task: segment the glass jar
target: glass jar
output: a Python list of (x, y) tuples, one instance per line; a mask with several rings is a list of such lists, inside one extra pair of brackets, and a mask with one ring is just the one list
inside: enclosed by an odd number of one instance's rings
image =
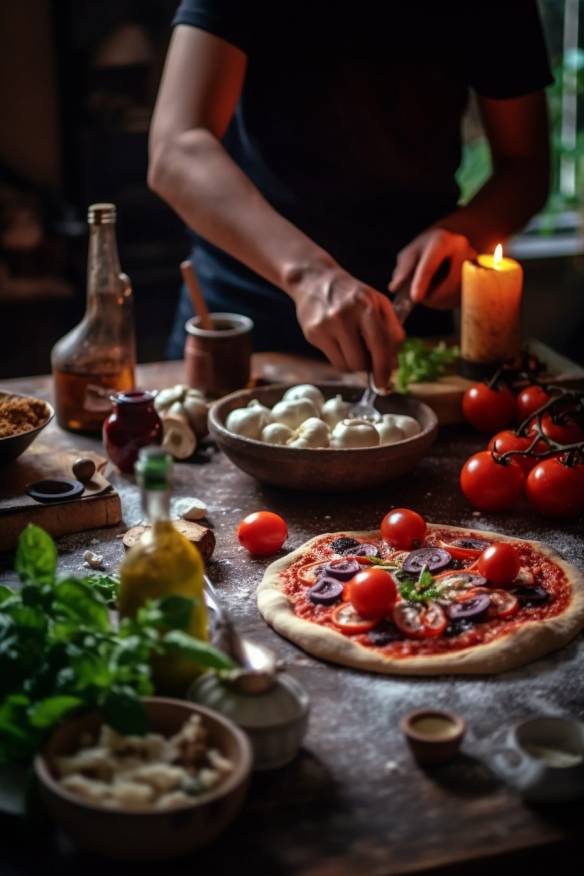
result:
[(123, 473), (132, 473), (141, 448), (150, 445), (160, 445), (163, 437), (163, 429), (161, 420), (154, 406), (155, 393), (139, 390), (120, 392), (111, 396), (113, 411), (103, 424), (103, 442), (109, 458)]

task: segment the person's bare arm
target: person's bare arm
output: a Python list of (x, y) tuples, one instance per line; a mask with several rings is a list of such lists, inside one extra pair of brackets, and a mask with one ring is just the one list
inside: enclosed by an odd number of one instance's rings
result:
[(413, 270), (412, 299), (419, 301), (426, 299), (431, 278), (444, 259), (450, 258), (450, 272), (425, 303), (433, 307), (449, 307), (456, 303), (459, 291), (462, 262), (476, 251), (491, 251), (495, 245), (523, 227), (526, 223), (545, 203), (549, 188), (550, 160), (547, 109), (544, 91), (503, 101), (479, 97), (478, 101), (492, 157), (493, 171), (491, 176), (470, 202), (439, 221), (416, 238), (400, 252), (389, 289), (394, 290)]
[(178, 26), (173, 33), (152, 123), (150, 138), (149, 186), (169, 203), (189, 226), (288, 294), (295, 303), (299, 321), (306, 338), (323, 352), (336, 367), (345, 370), (364, 370), (372, 366), (377, 385), (385, 386), (393, 363), (395, 343), (404, 337), (387, 297), (346, 273), (330, 255), (276, 211), (230, 157), (220, 143), (235, 110), (244, 82), (247, 60), (242, 50), (211, 34), (189, 26)]

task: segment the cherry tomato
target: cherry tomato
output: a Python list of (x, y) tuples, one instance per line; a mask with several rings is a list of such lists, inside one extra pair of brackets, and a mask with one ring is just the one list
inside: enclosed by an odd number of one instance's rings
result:
[(547, 402), (551, 397), (543, 388), (536, 384), (532, 384), (524, 388), (516, 398), (517, 416), (518, 421), (522, 422)]
[[(545, 436), (560, 444), (570, 444), (579, 442), (584, 440), (584, 432), (580, 426), (573, 420), (569, 419), (564, 423), (555, 423), (550, 414), (544, 414), (542, 418), (542, 430)], [(533, 419), (528, 428), (528, 434), (534, 435), (537, 420)]]
[(467, 421), (479, 431), (493, 433), (506, 428), (513, 422), (515, 415), (515, 398), (508, 387), (491, 388), (483, 383), (477, 383), (467, 389), (463, 397), (463, 413)]
[(485, 549), (479, 558), (478, 565), (479, 573), (491, 583), (500, 586), (512, 583), (518, 575), (520, 567), (520, 560), (518, 552), (514, 546), (505, 542), (498, 542)]
[(241, 545), (251, 553), (260, 556), (266, 556), (276, 553), (282, 546), (288, 535), (287, 525), (282, 517), (270, 511), (258, 511), (247, 516), (241, 521), (237, 530), (237, 536)]
[(397, 587), (391, 574), (379, 568), (371, 568), (358, 573), (349, 581), (350, 600), (356, 611), (363, 617), (369, 619), (379, 619), (388, 615), (395, 604), (397, 596)]
[(503, 463), (496, 461), (490, 451), (481, 451), (470, 457), (465, 463), (460, 474), (460, 484), (463, 492), (468, 501), (477, 509), (487, 511), (500, 511), (508, 508), (516, 502), (522, 494), (525, 478), (520, 466), (512, 459)]
[(516, 615), (519, 610), (519, 602), (516, 596), (508, 591), (495, 589), (489, 591), (491, 602), (486, 614), (490, 618), (508, 619)]
[(413, 550), (423, 544), (426, 531), (426, 522), (423, 517), (416, 512), (408, 509), (396, 509), (387, 513), (381, 523), (381, 533), (383, 537), (391, 546), (400, 550)]
[[(521, 436), (510, 430), (506, 430), (498, 433), (489, 441), (488, 450), (492, 451), (499, 455), (511, 451), (525, 451), (532, 443), (533, 439), (533, 435)], [(536, 457), (523, 455), (514, 455), (512, 458), (521, 468), (526, 477), (537, 461)], [(547, 449), (547, 445), (542, 442), (537, 442), (534, 449), (536, 453)]]
[(447, 617), (438, 603), (431, 602), (423, 607), (402, 601), (396, 604), (393, 610), (392, 617), (395, 624), (402, 633), (411, 638), (421, 639), (440, 636), (447, 627)]
[(551, 458), (542, 461), (536, 465), (527, 478), (526, 487), (527, 498), (532, 506), (543, 515), (554, 517), (569, 517), (574, 516), (584, 511), (584, 465), (567, 466), (561, 459)]
[(346, 635), (365, 633), (372, 629), (375, 625), (375, 621), (365, 619), (357, 613), (351, 604), (344, 602), (335, 608), (331, 616), (331, 620), (336, 628)]

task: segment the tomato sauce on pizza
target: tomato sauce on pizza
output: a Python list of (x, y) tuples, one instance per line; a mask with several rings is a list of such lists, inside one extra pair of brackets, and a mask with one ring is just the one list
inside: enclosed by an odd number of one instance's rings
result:
[[(504, 588), (494, 586), (477, 571), (477, 556), (497, 540), (478, 531), (467, 531), (461, 539), (461, 530), (442, 526), (428, 527), (424, 545), (414, 551), (392, 550), (379, 533), (360, 540), (333, 533), (313, 542), (303, 556), (282, 572), (283, 591), (291, 604), (295, 615), (307, 621), (342, 632), (362, 647), (373, 650), (393, 659), (446, 654), (490, 643), (531, 622), (544, 620), (562, 614), (570, 603), (571, 587), (565, 571), (549, 557), (524, 540), (504, 541), (513, 546), (519, 557), (519, 575)], [(349, 578), (342, 579), (356, 568), (381, 568), (389, 571), (397, 587), (397, 602), (386, 617), (372, 621), (358, 616), (349, 603)]]

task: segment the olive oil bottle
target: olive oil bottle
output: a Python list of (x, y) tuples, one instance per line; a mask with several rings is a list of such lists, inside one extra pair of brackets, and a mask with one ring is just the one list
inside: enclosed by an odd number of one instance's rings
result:
[[(120, 571), (121, 577), (118, 604), (120, 615), (133, 617), (147, 600), (173, 595), (189, 597), (194, 600), (190, 622), (186, 630), (191, 635), (201, 640), (208, 640), (208, 623), (204, 593), (204, 563), (197, 548), (176, 530), (170, 518), (172, 459), (168, 453), (158, 446), (141, 448), (135, 469), (136, 477), (141, 489), (144, 515), (149, 526), (140, 543), (131, 548), (122, 563)], [(158, 693), (182, 694), (198, 672), (191, 660), (175, 655), (157, 658), (153, 666), (153, 674)]]

